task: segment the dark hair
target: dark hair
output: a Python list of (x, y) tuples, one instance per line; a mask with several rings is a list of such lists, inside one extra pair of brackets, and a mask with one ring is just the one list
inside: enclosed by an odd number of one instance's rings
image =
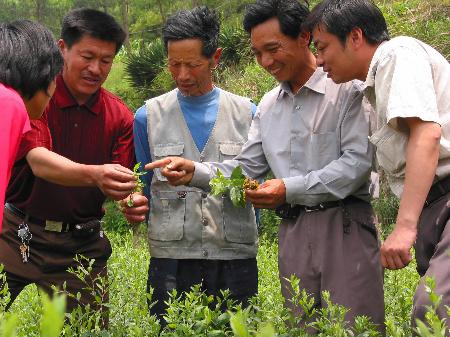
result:
[(23, 98), (30, 99), (39, 91), (43, 89), (46, 93), (50, 84), (61, 70), (63, 65), (63, 58), (51, 32), (45, 27), (38, 23), (27, 20), (19, 20), (9, 23), (0, 23), (0, 82), (12, 88), (20, 93)]
[(87, 35), (104, 41), (113, 42), (116, 44), (116, 55), (125, 41), (126, 35), (125, 31), (123, 29), (111, 15), (97, 10), (85, 8), (81, 8), (70, 11), (63, 19), (61, 31), (61, 37), (64, 41), (66, 45), (70, 48), (76, 43), (85, 35)]
[(305, 4), (301, 4), (296, 0), (258, 0), (256, 3), (248, 5), (244, 16), (243, 23), (244, 29), (249, 33), (256, 26), (272, 18), (276, 17), (279, 21), (281, 32), (286, 35), (292, 38), (297, 38), (301, 31), (303, 22), (309, 13), (308, 2), (305, 0)]
[(372, 0), (324, 0), (315, 7), (304, 24), (304, 28), (310, 31), (322, 24), (330, 34), (336, 35), (344, 45), (348, 35), (353, 28), (359, 27), (362, 31), (368, 43), (372, 44), (376, 44), (389, 39), (389, 35), (386, 22), (380, 9), (376, 6)]
[(188, 10), (183, 10), (176, 13), (168, 18), (162, 30), (163, 39), (166, 52), (168, 48), (168, 42), (187, 39), (199, 39), (203, 42), (202, 55), (210, 59), (214, 54), (218, 47), (218, 39), (220, 24), (218, 16), (215, 10), (212, 10), (205, 6), (201, 6)]

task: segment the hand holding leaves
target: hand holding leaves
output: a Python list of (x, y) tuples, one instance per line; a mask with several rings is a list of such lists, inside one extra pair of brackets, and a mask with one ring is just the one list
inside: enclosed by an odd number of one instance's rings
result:
[(127, 206), (132, 208), (134, 204), (133, 199), (133, 193), (138, 192), (142, 192), (145, 186), (144, 182), (139, 178), (147, 173), (148, 172), (143, 172), (139, 171), (139, 169), (141, 164), (140, 162), (136, 164), (135, 165), (133, 169), (133, 174), (136, 178), (136, 184), (134, 189), (130, 196), (130, 197), (127, 202)]

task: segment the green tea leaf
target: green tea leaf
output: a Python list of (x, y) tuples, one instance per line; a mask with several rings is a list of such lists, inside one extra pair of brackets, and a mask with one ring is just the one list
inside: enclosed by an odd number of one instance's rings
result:
[(230, 198), (232, 202), (235, 207), (245, 208), (246, 204), (245, 200), (244, 191), (241, 187), (234, 186), (230, 188)]
[(211, 187), (211, 194), (215, 196), (219, 196), (224, 194), (228, 192), (229, 186), (229, 179), (225, 178), (221, 171), (218, 168), (216, 178), (211, 179), (210, 183), (209, 183)]
[(245, 179), (245, 177), (240, 166), (237, 166), (237, 167), (233, 169), (230, 179), (232, 180), (239, 179)]

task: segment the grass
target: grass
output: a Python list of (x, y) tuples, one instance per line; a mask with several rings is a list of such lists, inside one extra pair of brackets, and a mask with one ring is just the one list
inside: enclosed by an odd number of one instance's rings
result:
[[(110, 233), (109, 236), (113, 246), (113, 253), (108, 263), (111, 286), (110, 297), (110, 323), (109, 332), (111, 336), (133, 336), (135, 332), (143, 332), (146, 337), (156, 334), (154, 318), (149, 316), (147, 306), (146, 284), (149, 255), (145, 237), (141, 235), (138, 240), (133, 240), (131, 233), (122, 234)], [(261, 243), (258, 256), (259, 278), (259, 317), (279, 328), (283, 326), (281, 320), (283, 309), (277, 265), (277, 244), (263, 239)], [(418, 279), (413, 264), (408, 267), (399, 271), (387, 271), (385, 275), (386, 307), (386, 321), (404, 332), (407, 337), (411, 332), (409, 327), (412, 298)], [(35, 286), (28, 286), (20, 295), (11, 307), (11, 312), (20, 315), (18, 336), (39, 336), (37, 329), (42, 312), (37, 291)]]

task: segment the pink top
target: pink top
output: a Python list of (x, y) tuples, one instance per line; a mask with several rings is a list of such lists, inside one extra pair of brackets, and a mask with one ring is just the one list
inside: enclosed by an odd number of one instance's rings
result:
[(0, 207), (0, 234), (2, 225), (3, 217), (5, 193), (10, 178), (12, 166), (13, 166), (20, 143), (23, 134), (31, 130), (30, 124), (27, 111), (21, 96), (14, 90), (5, 86), (0, 82)]

